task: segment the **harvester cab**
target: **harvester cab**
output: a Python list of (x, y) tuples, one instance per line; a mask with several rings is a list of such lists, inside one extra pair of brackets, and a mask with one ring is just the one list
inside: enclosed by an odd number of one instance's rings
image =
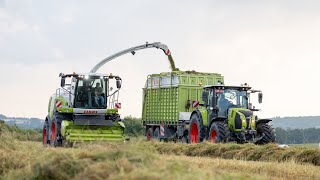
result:
[[(250, 101), (250, 97), (255, 93), (258, 93), (258, 102), (262, 104), (262, 92), (259, 90), (254, 90), (246, 84), (239, 86), (231, 86), (219, 85), (205, 86), (202, 95), (202, 99), (204, 103), (204, 108), (206, 108), (209, 124), (209, 129), (208, 134), (209, 140), (214, 142), (229, 141), (234, 141), (242, 143), (247, 142), (252, 142), (257, 144), (262, 143), (275, 142), (275, 136), (273, 128), (267, 123), (272, 120), (266, 119), (258, 119), (257, 115), (254, 114), (254, 111), (260, 111), (254, 107)], [(228, 137), (224, 134), (231, 134)], [(225, 128), (218, 128), (221, 127), (227, 127)], [(225, 126), (220, 126), (224, 124)]]
[[(61, 86), (58, 90), (57, 97), (61, 94), (67, 95), (66, 98), (68, 101), (69, 107), (80, 109), (110, 109), (121, 108), (117, 104), (119, 105), (118, 101), (119, 95), (119, 91), (121, 87), (122, 81), (120, 77), (118, 76), (109, 75), (93, 73), (85, 74), (64, 74), (60, 73), (61, 81)], [(115, 80), (116, 89), (113, 88), (112, 80)], [(70, 79), (71, 83), (66, 85), (66, 79)], [(83, 111), (77, 111), (80, 113)]]

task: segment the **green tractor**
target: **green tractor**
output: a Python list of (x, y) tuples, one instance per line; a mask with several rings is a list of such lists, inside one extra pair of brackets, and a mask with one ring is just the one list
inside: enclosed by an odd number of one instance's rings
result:
[[(49, 101), (48, 116), (46, 117), (43, 129), (43, 144), (49, 144), (53, 146), (62, 146), (68, 143), (83, 141), (103, 140), (114, 141), (124, 141), (124, 125), (120, 118), (118, 111), (121, 105), (118, 101), (119, 93), (121, 86), (121, 78), (117, 76), (93, 73), (83, 74), (61, 74), (61, 85), (51, 97)], [(116, 90), (112, 88), (111, 81), (115, 81)], [(66, 84), (66, 80), (71, 82), (70, 84)]]
[(197, 109), (192, 112), (189, 124), (188, 139), (189, 143), (196, 143), (201, 142), (206, 139), (214, 143), (229, 142), (231, 141), (241, 143), (251, 142), (257, 144), (275, 143), (276, 139), (276, 134), (274, 128), (269, 123), (271, 119), (259, 119), (253, 112), (259, 110), (254, 108), (250, 102), (250, 95), (254, 93), (258, 93), (258, 99), (259, 103), (262, 103), (262, 92), (258, 90), (254, 90), (246, 84), (242, 86), (236, 86), (214, 85), (204, 87), (202, 95), (202, 100), (204, 103), (200, 105)]

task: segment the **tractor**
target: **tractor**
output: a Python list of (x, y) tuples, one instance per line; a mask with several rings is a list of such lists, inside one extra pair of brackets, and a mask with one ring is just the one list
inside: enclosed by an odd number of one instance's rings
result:
[(262, 104), (263, 93), (259, 90), (254, 90), (246, 84), (239, 86), (226, 86), (222, 84), (205, 86), (202, 93), (202, 99), (203, 103), (197, 109), (192, 112), (189, 124), (189, 130), (187, 134), (188, 141), (191, 143), (196, 143), (201, 142), (206, 139), (213, 143), (233, 142), (242, 143), (253, 142), (251, 143), (259, 144), (274, 143), (276, 140), (276, 134), (274, 128), (269, 123), (271, 119), (259, 119), (257, 115), (254, 114), (254, 111), (260, 111), (254, 107), (250, 101), (250, 95), (258, 92), (258, 102)]

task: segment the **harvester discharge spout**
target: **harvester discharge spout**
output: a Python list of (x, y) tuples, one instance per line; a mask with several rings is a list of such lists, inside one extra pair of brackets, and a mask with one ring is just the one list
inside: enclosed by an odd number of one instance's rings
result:
[(129, 48), (119, 52), (107, 57), (99, 62), (98, 64), (94, 66), (90, 72), (91, 73), (96, 73), (103, 65), (120, 56), (130, 53), (133, 55), (137, 52), (136, 51), (149, 48), (155, 48), (163, 50), (163, 51), (168, 57), (168, 58), (171, 68), (172, 71), (179, 71), (179, 69), (175, 67), (175, 64), (171, 54), (171, 52), (168, 47), (168, 46), (159, 42), (150, 43), (146, 42), (146, 44)]

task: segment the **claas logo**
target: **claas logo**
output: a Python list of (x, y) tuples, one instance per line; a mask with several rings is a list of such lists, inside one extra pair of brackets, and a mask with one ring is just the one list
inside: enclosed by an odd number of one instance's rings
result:
[(84, 113), (87, 114), (97, 114), (99, 112), (95, 111), (85, 110)]

